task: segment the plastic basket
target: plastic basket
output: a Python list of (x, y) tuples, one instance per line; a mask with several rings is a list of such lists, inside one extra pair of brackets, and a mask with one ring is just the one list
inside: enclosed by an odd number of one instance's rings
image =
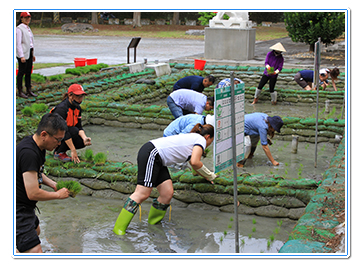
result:
[(92, 58), (94, 59), (87, 59), (86, 62), (87, 65), (96, 65), (97, 63), (97, 58)]
[(74, 58), (74, 61), (75, 67), (82, 67), (86, 65), (86, 58)]
[(206, 62), (207, 61), (203, 60), (195, 59), (194, 62), (194, 69), (203, 70), (204, 70), (204, 69)]

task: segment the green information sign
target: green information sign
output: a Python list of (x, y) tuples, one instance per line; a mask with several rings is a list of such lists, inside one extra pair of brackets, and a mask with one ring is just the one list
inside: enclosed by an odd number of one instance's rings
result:
[(214, 110), (215, 118), (215, 127), (214, 150), (214, 172), (216, 173), (233, 165), (232, 150), (232, 132), (231, 127), (235, 124), (236, 140), (236, 160), (237, 162), (243, 159), (244, 155), (244, 115), (245, 87), (244, 82), (234, 85), (235, 99), (235, 122), (232, 122), (231, 117), (231, 87), (224, 87), (215, 89), (215, 106)]

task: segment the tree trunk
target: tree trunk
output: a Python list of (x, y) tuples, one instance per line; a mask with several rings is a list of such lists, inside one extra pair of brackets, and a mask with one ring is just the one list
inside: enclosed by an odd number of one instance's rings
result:
[(141, 27), (141, 12), (133, 12), (133, 28), (137, 27)]
[(179, 25), (179, 12), (174, 12), (173, 15), (172, 25)]
[(92, 12), (91, 24), (98, 24), (98, 13), (96, 12)]

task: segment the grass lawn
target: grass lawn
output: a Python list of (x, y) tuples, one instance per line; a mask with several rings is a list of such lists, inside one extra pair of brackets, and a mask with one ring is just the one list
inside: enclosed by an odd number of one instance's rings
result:
[[(190, 29), (204, 29), (204, 26), (193, 26), (161, 25), (163, 26), (153, 25), (143, 26), (139, 28), (134, 28), (129, 25), (94, 25), (92, 26), (99, 31), (94, 32), (78, 33), (63, 33), (60, 27), (46, 28), (32, 27), (33, 35), (71, 35), (106, 36), (133, 37), (137, 35), (143, 38), (166, 38), (189, 39), (203, 40), (204, 36), (187, 35), (185, 32)], [(258, 26), (256, 29), (256, 41), (263, 41), (286, 37), (288, 36), (288, 33), (284, 27), (266, 27)]]

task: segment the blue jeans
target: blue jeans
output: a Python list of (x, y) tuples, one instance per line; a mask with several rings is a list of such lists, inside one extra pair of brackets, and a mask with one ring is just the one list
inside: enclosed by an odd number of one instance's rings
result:
[(183, 111), (181, 107), (177, 106), (173, 99), (169, 96), (167, 98), (167, 104), (172, 114), (175, 118), (176, 120), (179, 117), (183, 116)]

